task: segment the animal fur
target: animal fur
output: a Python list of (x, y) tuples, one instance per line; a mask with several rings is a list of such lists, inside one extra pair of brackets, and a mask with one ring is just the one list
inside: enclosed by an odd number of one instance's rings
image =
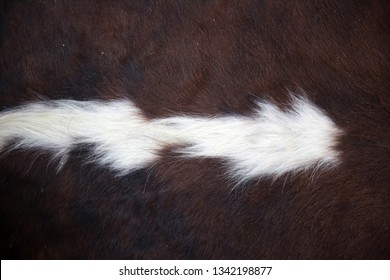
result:
[(389, 0), (365, 1), (340, 0), (328, 1), (137, 1), (76, 0), (72, 1), (6, 1), (0, 3), (0, 253), (1, 259), (390, 259), (390, 117)]

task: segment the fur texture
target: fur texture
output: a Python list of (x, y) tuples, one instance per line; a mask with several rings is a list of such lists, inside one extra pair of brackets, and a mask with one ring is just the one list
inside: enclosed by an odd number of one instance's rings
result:
[(351, 0), (292, 0), (288, 1), (218, 0), (181, 1), (173, 0), (90, 0), (24, 1), (2, 0), (0, 4), (0, 177), (0, 258), (5, 259), (390, 259), (390, 51), (390, 0), (357, 1)]
[(147, 120), (133, 103), (128, 101), (95, 102), (91, 101), (85, 102), (65, 100), (42, 103), (35, 103), (0, 114), (0, 148), (12, 139), (14, 143), (11, 148), (37, 148), (50, 151), (64, 163), (70, 151), (81, 144), (93, 145), (93, 152), (89, 160), (98, 162), (123, 175), (149, 166), (158, 161), (159, 153), (165, 146), (181, 146), (183, 147), (172, 149), (184, 157), (220, 158), (226, 160), (230, 170), (226, 173), (240, 182), (267, 175), (280, 176), (288, 172), (305, 170), (316, 165), (336, 165), (339, 160), (339, 152), (335, 150), (337, 139), (341, 132), (327, 116), (306, 99), (295, 98), (291, 109), (285, 112), (271, 103), (258, 102), (253, 116), (229, 116), (211, 117), (177, 116), (152, 120)]

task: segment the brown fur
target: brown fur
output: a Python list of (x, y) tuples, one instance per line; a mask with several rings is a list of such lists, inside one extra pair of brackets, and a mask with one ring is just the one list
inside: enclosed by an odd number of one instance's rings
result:
[(173, 115), (178, 112), (204, 114), (249, 113), (256, 98), (269, 98), (283, 106), (288, 100), (287, 91), (304, 89), (316, 105), (323, 109), (346, 133), (338, 147), (343, 153), (343, 162), (339, 168), (323, 173), (291, 174), (275, 181), (271, 179), (254, 180), (233, 190), (222, 164), (216, 160), (182, 160), (167, 148), (161, 160), (152, 167), (118, 179), (107, 170), (84, 162), (89, 147), (79, 147), (73, 151), (69, 163), (57, 174), (56, 166), (43, 151), (18, 151), (2, 155), (0, 162), (0, 258), (166, 259), (388, 259), (390, 255), (390, 76), (389, 50), (390, 42), (389, 1), (241, 1), (94, 1), (90, 0), (60, 1), (3, 1), (0, 5), (0, 107), (7, 108), (32, 100), (65, 98), (79, 100), (129, 98), (151, 118)]

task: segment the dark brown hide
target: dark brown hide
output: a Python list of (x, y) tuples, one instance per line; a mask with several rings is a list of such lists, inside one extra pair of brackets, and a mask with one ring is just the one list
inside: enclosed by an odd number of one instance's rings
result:
[(288, 90), (299, 92), (302, 88), (314, 103), (325, 111), (345, 133), (338, 148), (342, 151), (342, 165), (328, 172), (291, 174), (275, 180), (271, 178), (251, 181), (234, 189), (226, 178), (223, 164), (215, 159), (196, 160), (180, 159), (168, 147), (155, 166), (119, 178), (105, 168), (86, 162), (90, 146), (76, 147), (62, 170), (57, 173), (57, 166), (44, 151), (15, 151), (2, 154), (0, 160), (0, 258), (6, 259), (308, 259), (390, 259), (390, 22), (390, 4), (389, 0), (367, 1), (342, 0), (326, 1), (215, 1), (138, 1), (105, 0), (0, 1), (0, 110), (31, 101), (46, 99), (70, 99), (83, 100), (129, 98), (151, 119), (183, 112), (206, 115), (239, 113), (249, 114), (257, 98), (268, 98), (282, 106), (288, 101)]

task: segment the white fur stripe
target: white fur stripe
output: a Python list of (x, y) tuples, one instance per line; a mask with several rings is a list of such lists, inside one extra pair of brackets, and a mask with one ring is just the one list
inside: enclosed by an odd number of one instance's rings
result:
[(131, 102), (127, 100), (104, 102), (89, 101), (85, 102), (66, 100), (33, 103), (0, 113), (0, 150), (13, 140), (13, 148), (37, 148), (48, 150), (65, 159), (70, 150), (77, 144), (94, 144), (94, 160), (123, 174), (149, 166), (158, 160), (160, 150), (169, 145), (182, 146), (176, 150), (181, 156), (190, 158), (199, 157), (212, 157), (224, 159), (232, 177), (240, 181), (266, 175), (279, 176), (287, 172), (302, 170), (320, 165), (332, 166), (339, 162), (339, 152), (334, 148), (341, 131), (326, 114), (305, 98), (292, 98), (292, 105), (290, 111), (283, 111), (274, 104), (267, 102), (258, 102), (255, 113), (250, 117), (238, 115), (206, 117), (192, 116), (177, 116), (152, 120), (145, 119), (140, 110)]

